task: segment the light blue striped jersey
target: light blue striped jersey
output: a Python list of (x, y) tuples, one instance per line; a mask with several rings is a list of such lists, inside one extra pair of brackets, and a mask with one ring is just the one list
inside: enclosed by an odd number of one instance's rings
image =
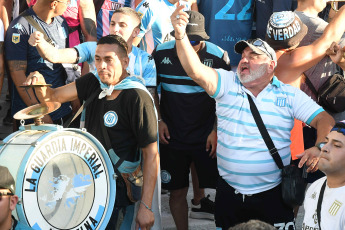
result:
[(140, 47), (147, 52), (151, 54), (155, 47), (159, 44), (161, 44), (167, 41), (174, 40), (174, 37), (169, 34), (173, 29), (170, 18), (171, 14), (175, 11), (176, 7), (173, 3), (172, 5), (168, 0), (144, 0), (137, 6), (136, 10), (141, 16), (141, 23), (140, 32), (138, 36), (141, 38)]
[(309, 124), (314, 118), (318, 114), (324, 110), (302, 91), (296, 88), (281, 82), (275, 77), (273, 77), (272, 83), (267, 85), (256, 97), (242, 85), (234, 72), (217, 69), (218, 75), (218, 83), (216, 92), (213, 96), (216, 100), (216, 112), (218, 119), (218, 127), (217, 132), (218, 136), (217, 155), (219, 173), (227, 183), (243, 194), (256, 194), (273, 188), (281, 182), (281, 173), (269, 152), (258, 129), (250, 109), (247, 93), (251, 95), (259, 111), (263, 121), (285, 165), (289, 164), (291, 156), (290, 149), (290, 132), (293, 127), (295, 118)]
[(122, 7), (131, 7), (131, 4), (132, 0), (104, 0), (104, 2), (102, 6), (97, 15), (97, 39), (99, 39), (104, 36), (109, 35), (109, 27), (111, 19), (112, 16), (115, 10)]
[[(157, 76), (155, 63), (151, 55), (144, 51), (132, 45), (132, 51), (129, 55), (130, 60), (129, 65), (127, 69), (132, 75), (141, 76), (145, 81), (145, 86), (150, 87), (156, 87)], [(97, 42), (85, 42), (73, 47), (78, 50), (79, 54), (79, 59), (78, 63), (87, 62), (90, 64), (94, 63), (95, 51), (97, 46)]]

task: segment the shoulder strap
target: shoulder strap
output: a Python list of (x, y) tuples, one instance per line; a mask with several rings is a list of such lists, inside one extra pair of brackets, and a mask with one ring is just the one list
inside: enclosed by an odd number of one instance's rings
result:
[(321, 230), (321, 206), (323, 198), (326, 185), (327, 180), (325, 180), (321, 188), (318, 201), (317, 206), (317, 218), (318, 220), (319, 230)]
[(257, 108), (250, 95), (247, 92), (247, 95), (250, 106), (251, 111), (258, 128), (269, 151), (274, 160), (280, 170), (284, 168), (284, 165), (280, 156), (264, 124)]
[(87, 107), (87, 105), (89, 105), (92, 100), (93, 102), (93, 99), (102, 91), (100, 90), (96, 90), (96, 91), (92, 93), (90, 97), (88, 97), (86, 101), (83, 104), (78, 110), (74, 116), (68, 120), (66, 122), (66, 126), (65, 124), (64, 128), (68, 128), (71, 123), (78, 117), (83, 110), (83, 109)]
[(104, 110), (104, 104), (105, 98), (102, 98), (100, 101), (101, 105), (100, 118), (100, 122), (99, 124), (101, 127), (102, 132), (104, 140), (105, 140), (106, 149), (112, 162), (114, 166), (114, 170), (116, 171), (119, 166), (123, 163), (125, 159), (129, 154), (130, 151), (128, 151), (116, 162), (114, 162), (114, 159), (116, 159), (114, 155), (116, 155), (115, 152), (112, 147), (111, 144), (110, 140), (109, 135), (104, 124), (103, 118)]
[(51, 39), (50, 39), (46, 33), (37, 22), (31, 15), (28, 15), (27, 11), (25, 11), (20, 15), (22, 16), (38, 31), (42, 33), (44, 35), (44, 39), (50, 44), (54, 46), (54, 44)]
[(305, 82), (310, 89), (316, 97), (318, 96), (318, 92), (317, 91), (308, 77), (304, 74), (305, 78)]

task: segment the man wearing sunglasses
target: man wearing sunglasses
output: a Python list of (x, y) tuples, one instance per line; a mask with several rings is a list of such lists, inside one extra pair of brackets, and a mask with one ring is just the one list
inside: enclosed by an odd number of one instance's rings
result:
[[(186, 73), (212, 97), (216, 99), (216, 111), (218, 120), (217, 133), (218, 137), (217, 150), (217, 158), (218, 170), (220, 175), (217, 187), (215, 219), (217, 228), (227, 229), (239, 223), (254, 219), (259, 219), (281, 229), (295, 229), (293, 208), (287, 206), (282, 200), (281, 173), (269, 151), (254, 119), (249, 102), (251, 98), (256, 107), (284, 165), (290, 164), (290, 132), (294, 124), (294, 118), (300, 120), (317, 129), (318, 133), (318, 141), (322, 141), (334, 125), (334, 121), (330, 115), (299, 89), (283, 83), (274, 76), (277, 60), (275, 52), (268, 44), (260, 39), (249, 40), (236, 43), (234, 50), (242, 55), (236, 73), (220, 69), (214, 69), (202, 64), (189, 42), (185, 29), (190, 17), (183, 11), (183, 7), (178, 7), (171, 17), (175, 32), (177, 54)], [(307, 150), (301, 160), (302, 165), (306, 162), (309, 171), (315, 168), (316, 155), (320, 154), (320, 150), (312, 148)]]
[[(175, 40), (158, 45), (153, 54), (157, 69), (157, 77), (161, 92), (159, 120), (159, 131), (160, 143), (162, 188), (170, 191), (169, 204), (177, 229), (188, 229), (188, 206), (186, 198), (189, 185), (189, 170), (191, 166), (196, 168), (199, 189), (193, 189), (194, 196), (191, 202), (190, 218), (207, 219), (214, 220), (214, 203), (205, 195), (204, 188), (215, 188), (218, 175), (215, 156), (216, 150), (216, 132), (213, 128), (215, 120), (215, 101), (207, 95), (204, 89), (195, 83), (182, 68), (181, 63), (176, 54)], [(186, 11), (190, 18), (186, 31), (186, 35), (190, 39), (190, 43), (193, 48), (192, 52), (197, 54), (201, 62), (213, 68), (231, 69), (227, 52), (212, 43), (204, 41), (210, 39), (205, 31), (203, 15), (195, 11)], [(175, 36), (174, 30), (170, 35)]]
[[(65, 85), (65, 80), (66, 72), (64, 68), (61, 64), (54, 64), (43, 60), (37, 51), (35, 47), (31, 47), (28, 43), (29, 36), (36, 30), (33, 24), (28, 22), (24, 15), (20, 15), (9, 24), (5, 39), (5, 56), (9, 66), (10, 74), (14, 84), (12, 95), (12, 115), (20, 110), (32, 105), (39, 103), (31, 88), (27, 91), (19, 87), (25, 80), (27, 76), (30, 72), (37, 71), (41, 72), (45, 77), (47, 83), (52, 85), (55, 88)], [(61, 16), (67, 8), (69, 0), (38, 0), (36, 4), (31, 8), (23, 12), (37, 23), (36, 27), (40, 28), (45, 31), (48, 37), (56, 47), (64, 48), (68, 46), (68, 26), (65, 19)], [(67, 120), (71, 113), (70, 103), (64, 103), (58, 110), (44, 117), (43, 121), (47, 123), (63, 124), (63, 120)], [(19, 120), (15, 123), (19, 126)]]
[(7, 167), (0, 166), (0, 229), (8, 230), (32, 230), (32, 228), (23, 224), (15, 219), (12, 215), (12, 211), (15, 209), (19, 199), (17, 195), (15, 195), (15, 184), (14, 180)]

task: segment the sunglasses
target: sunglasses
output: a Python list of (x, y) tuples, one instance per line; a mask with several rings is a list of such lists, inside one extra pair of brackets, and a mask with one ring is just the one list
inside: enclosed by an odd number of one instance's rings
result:
[(248, 42), (257, 47), (261, 47), (263, 49), (259, 49), (262, 50), (264, 52), (273, 60), (273, 58), (271, 54), (267, 51), (269, 49), (265, 46), (267, 45), (260, 39), (254, 39), (252, 40), (248, 40)]
[(199, 45), (200, 43), (200, 41), (190, 41), (190, 44), (193, 46)]
[(10, 192), (0, 192), (0, 201), (2, 201), (2, 197), (5, 196), (13, 196), (14, 194)]

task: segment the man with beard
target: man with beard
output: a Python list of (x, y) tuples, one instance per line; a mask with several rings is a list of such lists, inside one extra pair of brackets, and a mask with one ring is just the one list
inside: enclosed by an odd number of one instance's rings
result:
[[(251, 112), (249, 102), (249, 97), (254, 101), (265, 125), (285, 166), (290, 163), (290, 132), (293, 126), (295, 117), (318, 130), (318, 141), (323, 141), (334, 124), (332, 117), (300, 90), (296, 88), (281, 82), (274, 76), (274, 70), (277, 62), (275, 51), (265, 42), (260, 39), (237, 42), (234, 50), (242, 55), (236, 73), (219, 69), (213, 69), (202, 64), (191, 46), (185, 31), (189, 16), (183, 11), (183, 7), (179, 7), (172, 15), (171, 20), (175, 30), (176, 47), (178, 56), (186, 73), (212, 97), (216, 99), (216, 112), (218, 119), (217, 133), (218, 137), (217, 150), (217, 160), (220, 177), (217, 185), (215, 218), (217, 227), (226, 229), (239, 223), (253, 219), (257, 219), (285, 229), (295, 229), (293, 209), (285, 205), (282, 199), (280, 171), (272, 157), (262, 137)], [(320, 151), (316, 148), (306, 149), (300, 163), (309, 165), (308, 171), (314, 169), (316, 160), (315, 155), (319, 155)]]
[(344, 194), (345, 192), (345, 121), (337, 122), (337, 123), (327, 136), (324, 143), (322, 145), (320, 159), (318, 165), (319, 169), (326, 174), (326, 177), (321, 178), (313, 183), (309, 188), (307, 192), (304, 204), (305, 212), (302, 228), (305, 229), (345, 229), (345, 208), (344, 206), (345, 198)]

